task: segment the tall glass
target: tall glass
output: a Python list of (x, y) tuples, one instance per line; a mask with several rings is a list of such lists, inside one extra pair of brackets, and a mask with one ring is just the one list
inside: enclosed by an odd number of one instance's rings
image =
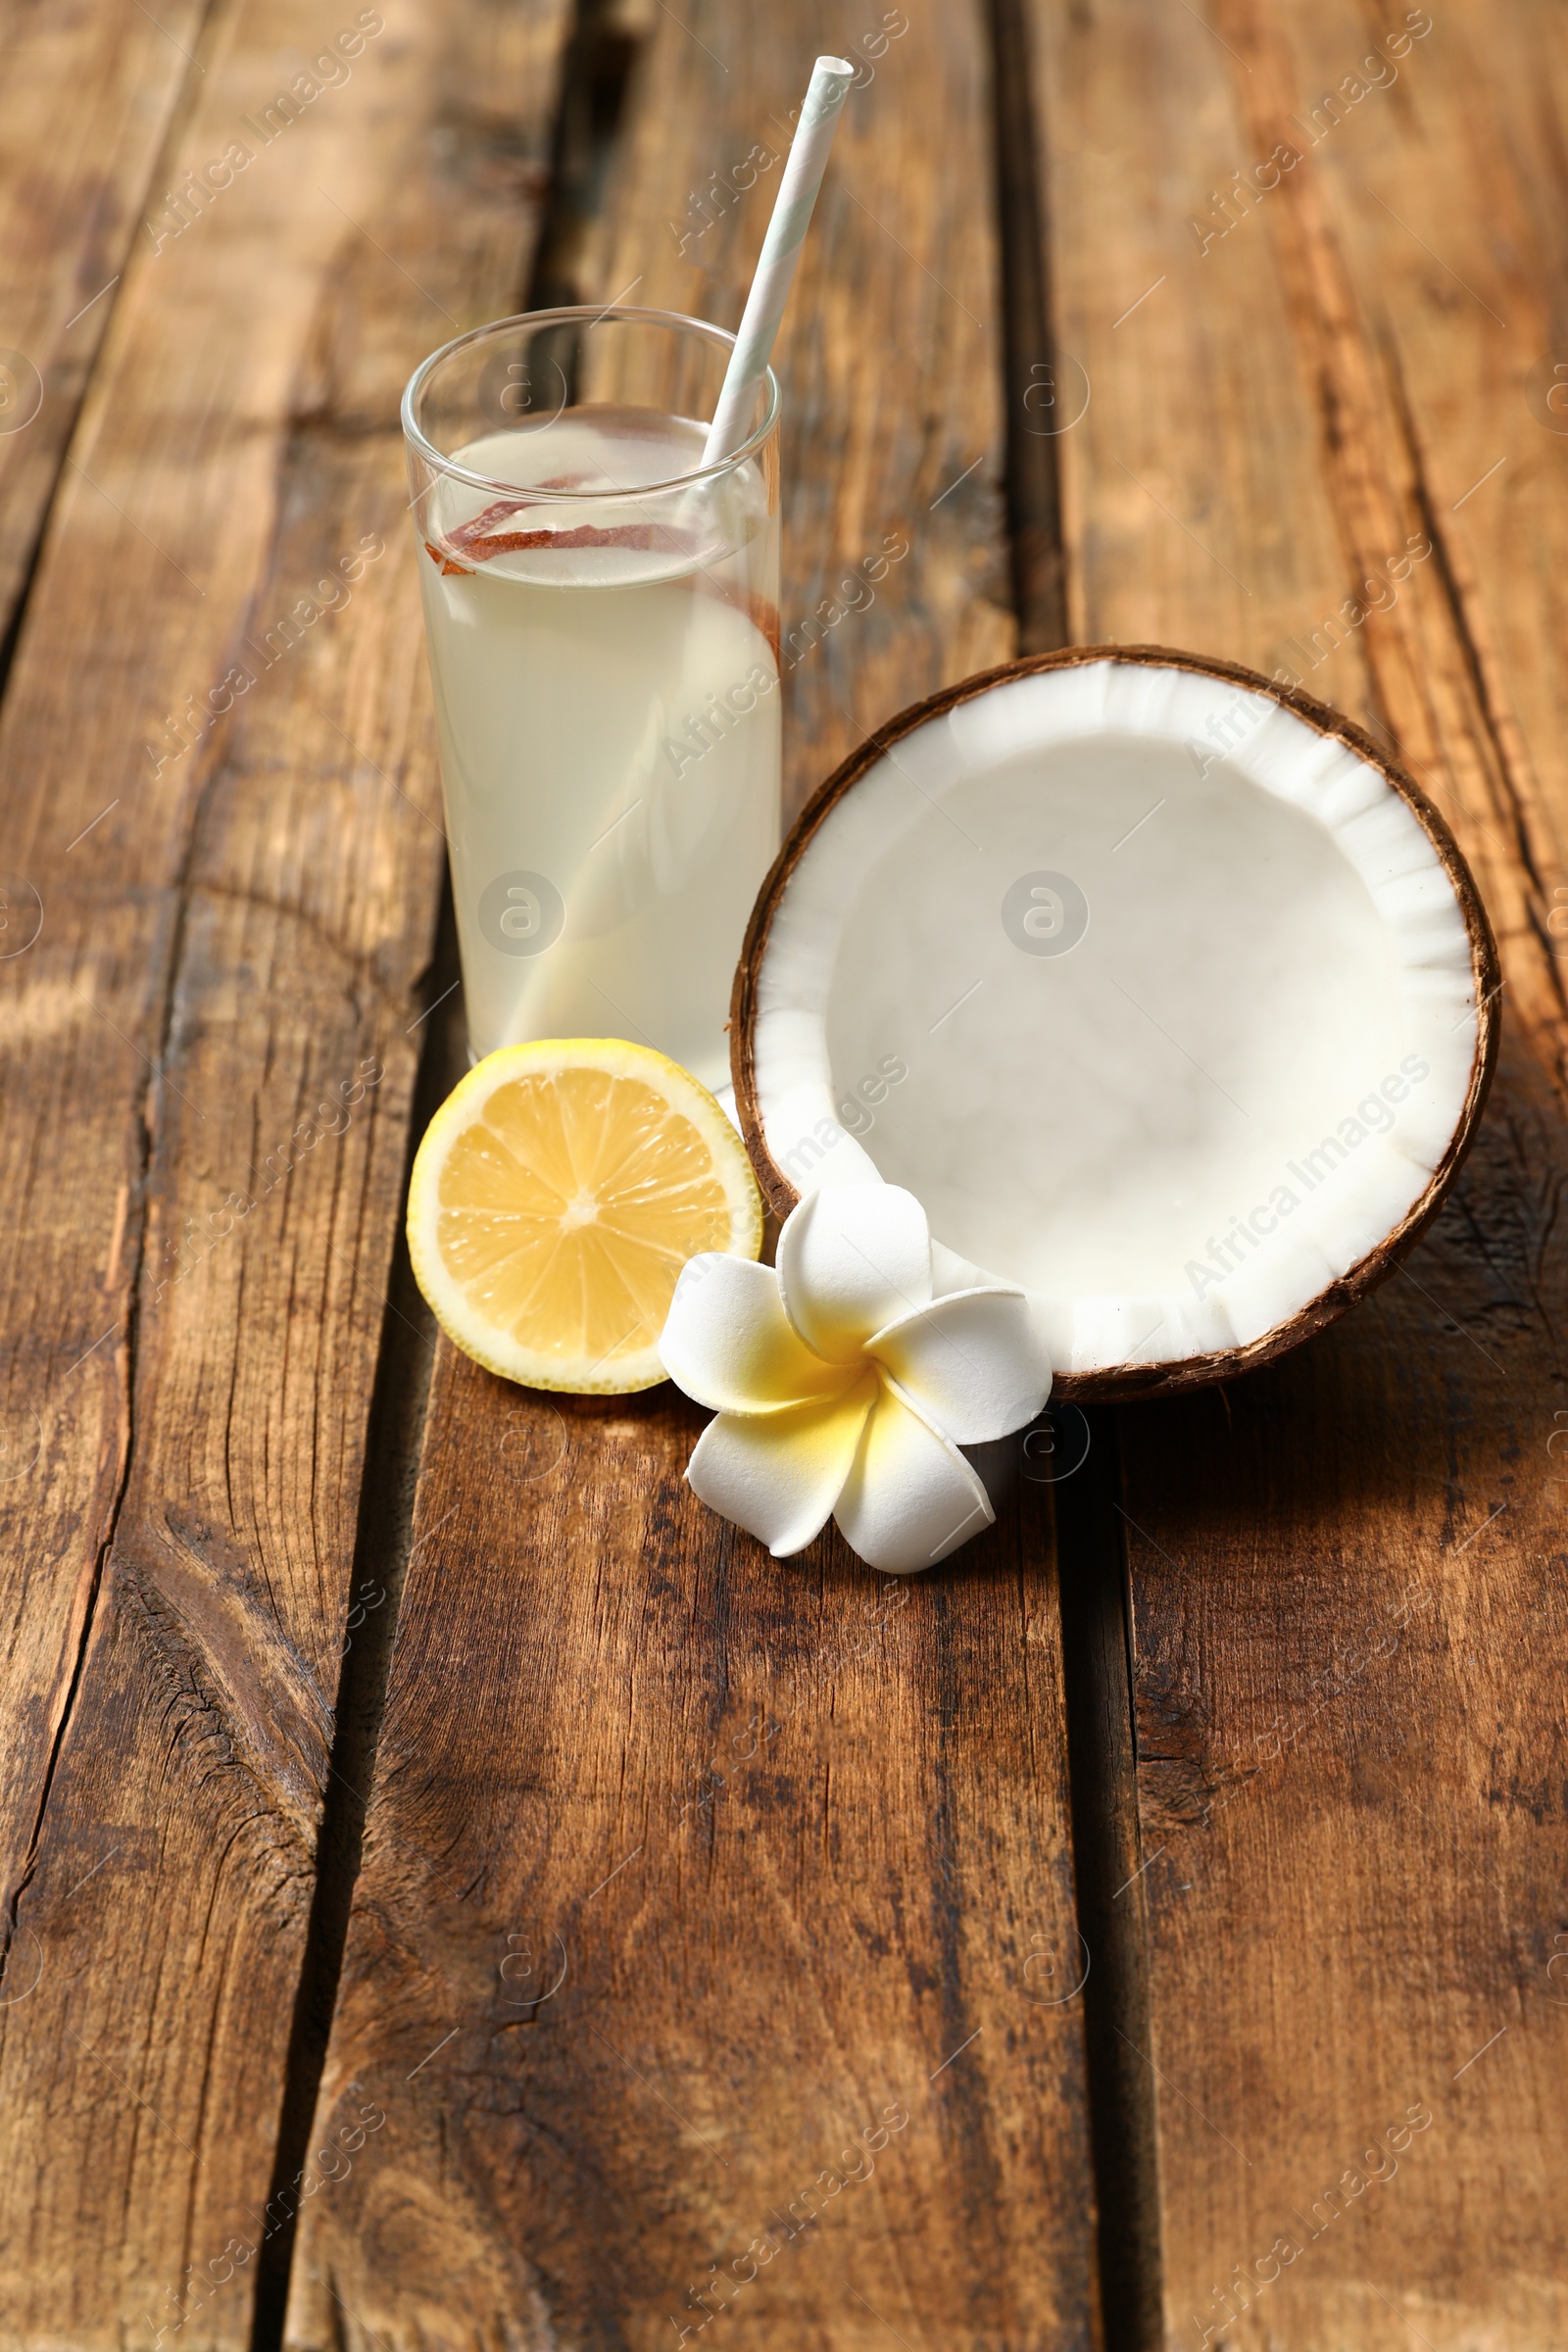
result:
[(459, 338), (428, 358), (410, 380), (403, 409), (471, 1054), (540, 1037), (620, 1036), (655, 1045), (718, 1092), (728, 1081), (727, 1021), (732, 976), (753, 900), (778, 845), (780, 826), (778, 388), (770, 370), (760, 388), (749, 436), (731, 458), (705, 469), (701, 450), (734, 338), (716, 327), (662, 312), (561, 308), (501, 321)]

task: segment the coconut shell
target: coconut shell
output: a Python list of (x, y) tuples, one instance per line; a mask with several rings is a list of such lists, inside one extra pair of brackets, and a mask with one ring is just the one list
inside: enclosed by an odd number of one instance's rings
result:
[(1202, 674), (1275, 701), (1325, 737), (1336, 738), (1380, 774), (1407, 805), (1432, 844), (1451, 885), (1468, 933), (1477, 1005), (1477, 1041), (1464, 1105), (1442, 1160), (1409, 1211), (1369, 1252), (1288, 1319), (1242, 1347), (1161, 1365), (1128, 1364), (1055, 1376), (1053, 1397), (1081, 1403), (1156, 1396), (1211, 1385), (1275, 1359), (1331, 1323), (1390, 1277), (1442, 1206), (1475, 1133), (1494, 1068), (1500, 1031), (1500, 971), (1495, 942), (1476, 883), (1445, 820), (1408, 771), (1348, 717), (1297, 687), (1285, 686), (1238, 663), (1159, 647), (1097, 645), (1028, 656), (976, 674), (906, 708), (862, 743), (813, 795), (789, 832), (760, 892), (747, 929), (732, 993), (730, 1028), (732, 1076), (741, 1126), (763, 1196), (777, 1218), (788, 1216), (800, 1195), (765, 1147), (753, 1053), (758, 982), (772, 921), (804, 851), (836, 804), (906, 735), (964, 702), (1033, 673), (1105, 662), (1177, 668)]

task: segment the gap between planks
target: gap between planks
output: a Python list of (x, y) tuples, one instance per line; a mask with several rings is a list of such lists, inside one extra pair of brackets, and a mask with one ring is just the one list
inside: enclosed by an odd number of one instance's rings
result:
[[(406, 1235), (406, 1206), (415, 1152), (432, 1116), (466, 1067), (455, 915), (449, 873), (444, 881), (435, 948), (423, 987), (428, 1035), (421, 1054), (407, 1140), (395, 1245), (371, 1402), (361, 1487), (349, 1621), (355, 1632), (343, 1662), (318, 1845), (315, 1883), (290, 2034), (268, 2211), (271, 2210), (305, 2167), (345, 1951), (404, 1584), (412, 1555), (416, 1483), (438, 1331), (413, 1275)], [(253, 2352), (276, 2352), (283, 2338), (298, 2208), (260, 2248), (252, 2338)]]
[[(1163, 2336), (1154, 2078), (1145, 2054), (1152, 2047), (1147, 1931), (1140, 1855), (1131, 1663), (1131, 1619), (1120, 1505), (1119, 1415), (1102, 1407), (1088, 1420), (1091, 1450), (1073, 1477), (1053, 1488), (1071, 1806), (1071, 1838), (1080, 1932), (1089, 1965), (1083, 1988), (1102, 2323), (1105, 2352), (1158, 2352)], [(1006, 427), (1004, 491), (1020, 652), (1052, 651), (1069, 642), (1057, 438), (1029, 428), (1031, 394), (1043, 381), (1054, 395), (1056, 359), (1045, 158), (1050, 125), (1039, 119), (1027, 0), (988, 0), (997, 162), (995, 187), (1002, 273), (1003, 359)]]

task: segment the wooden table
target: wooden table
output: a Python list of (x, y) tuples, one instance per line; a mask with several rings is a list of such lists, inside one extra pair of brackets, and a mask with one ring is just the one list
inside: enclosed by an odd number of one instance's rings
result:
[[(0, 2348), (672, 2352), (712, 2326), (767, 2352), (1046, 2352), (1046, 2347), (1533, 2352), (1568, 2341), (1568, 1777), (1563, 1735), (1568, 908), (1568, 68), (1545, 1), (1069, 0), (11, 0), (0, 103), (0, 381), (5, 1291), (0, 1808), (8, 1959), (0, 1994)], [(461, 1017), (396, 402), (418, 356), (469, 323), (548, 299), (628, 299), (735, 321), (809, 58), (823, 48), (861, 64), (784, 338), (788, 772), (794, 802), (900, 706), (1023, 646), (1152, 640), (1291, 670), (1400, 750), (1447, 814), (1487, 897), (1506, 970), (1504, 1063), (1462, 1183), (1405, 1271), (1327, 1336), (1231, 1389), (1092, 1417), (1089, 1453), (939, 1573), (880, 1580), (830, 1537), (785, 1567), (699, 1507), (680, 1475), (701, 1417), (672, 1392), (576, 1404), (506, 1388), (434, 1340), (397, 1238), (411, 1150), (460, 1061)], [(867, 604), (842, 582), (896, 538), (907, 544)]]

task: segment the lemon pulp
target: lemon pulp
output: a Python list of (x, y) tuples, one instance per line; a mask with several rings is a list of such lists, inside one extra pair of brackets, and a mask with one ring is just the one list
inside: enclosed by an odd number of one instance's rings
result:
[(689, 1257), (710, 1250), (756, 1257), (761, 1239), (761, 1205), (742, 1145), (717, 1103), (689, 1074), (651, 1050), (616, 1041), (547, 1041), (499, 1051), (470, 1071), (433, 1120), (416, 1158), (410, 1201), (410, 1241), (416, 1279), (450, 1338), (492, 1370), (538, 1387), (615, 1392), (650, 1386), (664, 1376), (656, 1350), (678, 1274)]

